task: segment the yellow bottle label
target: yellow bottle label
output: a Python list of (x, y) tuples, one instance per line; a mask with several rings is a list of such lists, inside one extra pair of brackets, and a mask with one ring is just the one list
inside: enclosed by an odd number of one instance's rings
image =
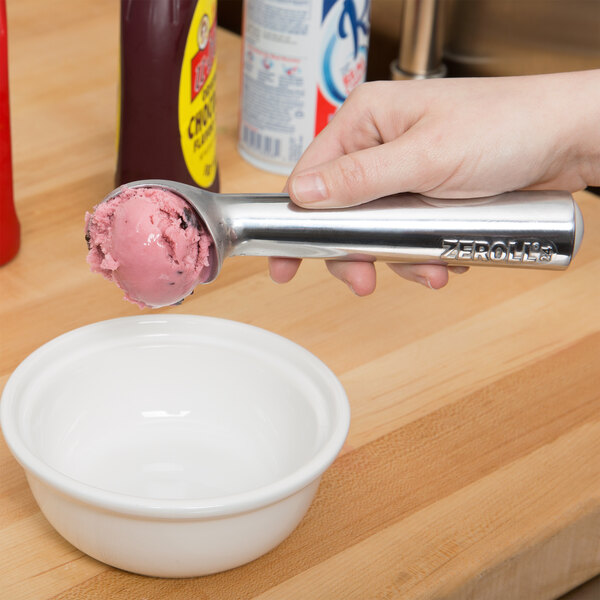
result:
[(189, 173), (198, 185), (205, 188), (210, 187), (214, 182), (217, 170), (216, 149), (215, 91), (216, 73), (216, 0), (198, 0), (188, 34), (183, 57), (179, 90), (179, 126), (182, 151)]

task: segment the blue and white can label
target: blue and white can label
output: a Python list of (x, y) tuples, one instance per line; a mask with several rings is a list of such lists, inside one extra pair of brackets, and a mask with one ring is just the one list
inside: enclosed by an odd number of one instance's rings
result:
[(370, 24), (370, 0), (246, 0), (244, 14), (243, 69), (239, 137), (238, 147), (242, 156), (257, 167), (276, 173), (288, 174), (313, 138), (326, 126), (353, 88), (365, 81)]

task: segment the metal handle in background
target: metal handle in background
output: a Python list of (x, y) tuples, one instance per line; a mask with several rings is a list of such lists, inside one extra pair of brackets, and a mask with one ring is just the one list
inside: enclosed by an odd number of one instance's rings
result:
[(442, 61), (443, 51), (443, 3), (439, 0), (403, 0), (402, 24), (399, 55), (397, 60), (393, 61), (390, 67), (392, 79), (397, 80), (434, 78), (446, 77), (446, 68)]
[(513, 192), (489, 198), (464, 200), (437, 200), (414, 194), (399, 194), (351, 208), (331, 210), (305, 210), (292, 205), (286, 195), (222, 195), (218, 199), (230, 230), (231, 248), (228, 255), (245, 255), (328, 258), (351, 260), (379, 260), (416, 263), (435, 262), (459, 265), (511, 266), (558, 269), (566, 268), (577, 250), (583, 233), (583, 222), (578, 208), (569, 192)]

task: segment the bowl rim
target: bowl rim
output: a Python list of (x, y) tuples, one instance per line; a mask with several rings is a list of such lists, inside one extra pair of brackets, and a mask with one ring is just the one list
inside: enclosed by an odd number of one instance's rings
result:
[[(184, 519), (222, 516), (247, 512), (270, 505), (298, 492), (320, 477), (336, 458), (346, 439), (350, 423), (350, 407), (346, 393), (341, 383), (329, 367), (312, 353), (292, 340), (259, 327), (234, 320), (196, 315), (163, 313), (156, 315), (128, 316), (94, 322), (63, 333), (43, 344), (27, 356), (16, 368), (10, 376), (0, 397), (0, 426), (10, 451), (24, 469), (28, 477), (32, 475), (49, 487), (81, 502), (118, 513), (144, 517), (171, 519)], [(234, 327), (268, 339), (277, 344), (284, 345), (291, 349), (308, 365), (318, 371), (331, 392), (332, 410), (327, 412), (333, 417), (330, 434), (320, 449), (304, 464), (275, 482), (247, 491), (206, 499), (159, 499), (132, 495), (106, 490), (78, 480), (52, 467), (30, 450), (20, 434), (18, 411), (19, 399), (16, 394), (17, 387), (29, 374), (30, 370), (43, 355), (74, 337), (97, 328), (118, 326), (119, 323), (156, 323), (183, 322), (187, 320)]]

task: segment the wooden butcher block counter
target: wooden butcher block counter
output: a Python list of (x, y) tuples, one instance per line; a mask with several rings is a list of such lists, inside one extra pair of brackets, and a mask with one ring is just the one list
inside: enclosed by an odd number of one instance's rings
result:
[[(269, 279), (265, 258), (228, 258), (218, 280), (167, 312), (215, 316), (250, 323), (285, 336), (312, 351), (337, 374), (348, 393), (353, 415), (346, 446), (323, 478), (316, 500), (298, 529), (275, 550), (246, 566), (204, 578), (181, 580), (154, 579), (119, 571), (87, 557), (61, 538), (41, 515), (19, 466), (0, 437), (0, 600), (341, 599), (475, 599), (530, 600), (556, 597), (600, 572), (600, 199), (584, 192), (576, 194), (587, 226), (583, 245), (572, 265), (563, 272), (478, 268), (452, 278), (446, 289), (434, 291), (398, 278), (384, 265), (378, 266), (378, 288), (372, 296), (358, 299), (328, 273), (322, 261), (305, 261), (293, 282), (278, 286)], [(16, 259), (0, 268), (0, 389), (19, 362), (44, 342), (75, 327), (113, 317), (141, 314), (113, 285), (88, 270), (83, 232), (84, 214), (114, 187), (118, 49), (118, 2), (90, 0), (8, 0), (15, 200), (22, 227), (22, 247)], [(240, 39), (220, 30), (218, 37), (218, 148), (223, 192), (278, 192), (285, 179), (259, 171), (243, 161), (235, 148), (239, 95)]]

